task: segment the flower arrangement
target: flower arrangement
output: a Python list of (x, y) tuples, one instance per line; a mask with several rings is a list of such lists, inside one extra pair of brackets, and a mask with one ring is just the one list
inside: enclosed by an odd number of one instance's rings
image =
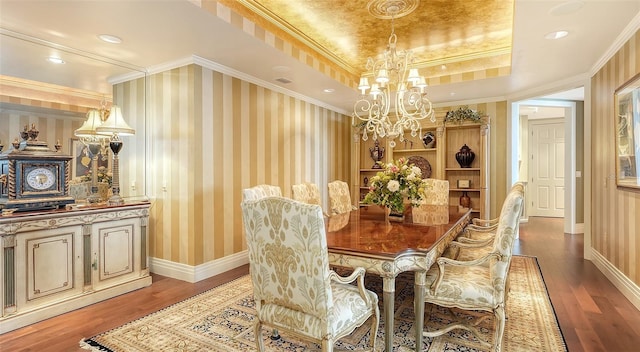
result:
[(451, 110), (446, 113), (444, 121), (447, 122), (454, 122), (459, 124), (466, 120), (474, 122), (482, 122), (485, 115), (481, 112), (476, 111), (471, 109), (467, 106), (463, 106), (455, 110)]
[(112, 184), (112, 175), (105, 166), (99, 166), (97, 170), (97, 182), (102, 183), (106, 183), (110, 185)]
[(415, 206), (419, 205), (423, 198), (424, 191), (427, 186), (423, 181), (421, 171), (419, 167), (407, 164), (407, 159), (401, 158), (396, 161), (385, 165), (381, 163), (384, 169), (369, 179), (369, 191), (364, 198), (363, 203), (368, 204), (375, 204), (389, 208), (392, 213), (403, 213), (404, 209), (404, 202), (405, 196)]
[[(106, 183), (110, 185), (112, 184), (112, 175), (105, 166), (99, 166), (97, 170), (97, 182), (100, 183)], [(79, 182), (83, 182), (92, 181), (92, 171), (90, 168), (87, 173), (84, 175), (80, 176), (73, 180), (79, 179)]]

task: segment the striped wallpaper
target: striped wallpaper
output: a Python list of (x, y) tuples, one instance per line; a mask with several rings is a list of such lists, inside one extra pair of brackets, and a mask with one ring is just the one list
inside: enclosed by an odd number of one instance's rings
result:
[(245, 250), (240, 206), (242, 189), (264, 183), (280, 186), (284, 196), (291, 196), (291, 185), (306, 181), (318, 183), (322, 192), (324, 208), (328, 205), (326, 187), (327, 183), (335, 179), (349, 180), (350, 151), (349, 146), (351, 133), (350, 120), (343, 115), (198, 65), (193, 64), (149, 76), (148, 112), (150, 155), (148, 171), (149, 187), (148, 194), (153, 200), (150, 229), (150, 253), (152, 257), (189, 265), (199, 265)]
[(38, 139), (47, 142), (49, 148), (53, 150), (56, 142), (60, 143), (62, 147), (61, 152), (71, 155), (71, 139), (74, 138), (73, 131), (81, 126), (84, 120), (76, 118), (71, 118), (62, 114), (52, 114), (41, 112), (37, 112), (22, 110), (0, 110), (0, 144), (4, 145), (3, 151), (10, 150), (12, 142), (16, 139), (20, 140), (20, 133), (26, 125), (34, 124), (39, 131)]
[(640, 72), (640, 35), (637, 31), (624, 45), (591, 79), (592, 91), (592, 179), (591, 186), (592, 198), (591, 213), (592, 248), (596, 251), (636, 284), (640, 286), (640, 236), (640, 191), (617, 188), (615, 183), (614, 114), (614, 91), (634, 76)]

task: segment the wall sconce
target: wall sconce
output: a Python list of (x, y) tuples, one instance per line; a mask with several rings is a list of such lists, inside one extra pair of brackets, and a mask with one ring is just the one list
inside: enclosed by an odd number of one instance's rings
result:
[(124, 204), (124, 199), (120, 196), (119, 177), (119, 159), (118, 154), (123, 147), (123, 143), (119, 135), (134, 135), (136, 131), (125, 122), (120, 106), (114, 105), (111, 108), (110, 113), (106, 121), (96, 128), (97, 133), (105, 133), (112, 134), (109, 145), (114, 155), (113, 158), (113, 176), (112, 191), (113, 195), (108, 199), (107, 204), (110, 205), (120, 205)]

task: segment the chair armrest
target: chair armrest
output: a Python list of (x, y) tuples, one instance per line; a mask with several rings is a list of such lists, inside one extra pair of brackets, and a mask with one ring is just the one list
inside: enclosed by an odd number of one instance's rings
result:
[(330, 271), (329, 276), (330, 280), (343, 284), (349, 284), (356, 280), (357, 280), (357, 285), (361, 296), (367, 305), (371, 303), (370, 298), (367, 294), (364, 284), (365, 270), (363, 267), (357, 267), (349, 276), (345, 277), (340, 276), (335, 271)]
[(487, 226), (479, 226), (471, 224), (468, 225), (464, 228), (469, 231), (480, 232), (488, 232), (495, 231), (496, 228), (497, 230), (498, 224), (495, 224)]
[(455, 240), (457, 241), (451, 241), (450, 246), (462, 248), (477, 248), (484, 247), (490, 245), (492, 245), (494, 241), (494, 238), (490, 238), (482, 240), (480, 240), (470, 239), (465, 237), (461, 237), (457, 239)]
[(472, 221), (472, 225), (483, 227), (484, 227), (496, 224), (499, 222), (499, 218), (496, 218), (488, 220), (476, 218), (473, 218)]
[(500, 254), (492, 252), (480, 258), (474, 260), (466, 261), (460, 261), (453, 259), (445, 257), (439, 257), (436, 261), (438, 268), (438, 275), (436, 279), (433, 283), (431, 287), (431, 292), (435, 293), (440, 285), (444, 277), (445, 269), (446, 265), (467, 267), (478, 266), (493, 258), (500, 258)]

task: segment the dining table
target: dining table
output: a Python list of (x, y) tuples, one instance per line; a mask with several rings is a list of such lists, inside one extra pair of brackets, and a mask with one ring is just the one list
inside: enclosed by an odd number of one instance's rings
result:
[(424, 293), (427, 271), (456, 236), (461, 233), (472, 217), (470, 209), (445, 205), (421, 205), (421, 223), (414, 223), (411, 210), (406, 212), (403, 221), (390, 221), (385, 208), (375, 205), (361, 207), (348, 213), (333, 215), (325, 223), (330, 266), (349, 268), (363, 267), (369, 273), (380, 276), (383, 281), (383, 307), (385, 351), (393, 351), (394, 321), (395, 280), (401, 272), (414, 271), (415, 351), (421, 351), (423, 339), (424, 315)]

